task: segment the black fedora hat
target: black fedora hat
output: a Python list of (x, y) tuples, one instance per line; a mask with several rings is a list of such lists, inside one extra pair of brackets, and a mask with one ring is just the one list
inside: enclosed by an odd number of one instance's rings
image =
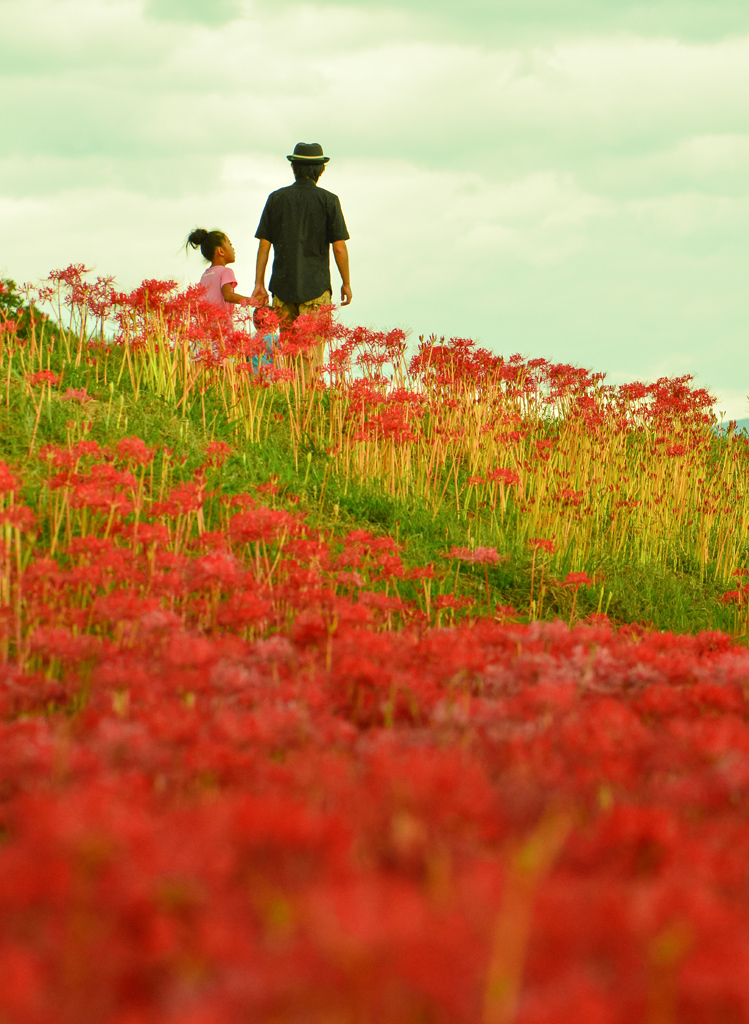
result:
[(293, 155), (287, 155), (287, 159), (292, 162), (309, 163), (327, 163), (331, 158), (324, 156), (322, 146), (318, 143), (299, 143), (295, 146)]

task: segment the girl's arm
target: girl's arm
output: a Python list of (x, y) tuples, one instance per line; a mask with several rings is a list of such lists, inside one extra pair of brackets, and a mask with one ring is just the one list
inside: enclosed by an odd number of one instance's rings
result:
[(238, 304), (245, 306), (250, 303), (250, 298), (238, 293), (234, 290), (234, 285), (230, 283), (227, 283), (222, 286), (222, 293), (225, 301)]

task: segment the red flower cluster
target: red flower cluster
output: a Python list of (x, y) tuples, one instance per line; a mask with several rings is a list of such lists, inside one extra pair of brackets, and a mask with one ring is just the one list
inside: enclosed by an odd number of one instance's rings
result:
[(470, 548), (452, 547), (449, 553), (443, 557), (475, 564), (495, 565), (508, 556), (500, 556), (496, 548), (482, 547)]
[(46, 384), (53, 385), (59, 383), (59, 376), (51, 370), (41, 370), (32, 374), (27, 377), (28, 382), (33, 386), (43, 385)]
[[(422, 608), (398, 596), (397, 581), (434, 575), (405, 569), (396, 542), (358, 529), (338, 539), (321, 536), (299, 515), (240, 494), (223, 502), (221, 528), (206, 531), (201, 518), (226, 449), (214, 444), (192, 482), (172, 479), (151, 494), (147, 467), (170, 456), (126, 437), (111, 452), (91, 442), (45, 451), (50, 473), (35, 523), (7, 525), (9, 543), (0, 549), (0, 821), (0, 1018), (25, 1024), (210, 1024), (353, 1021), (452, 1024), (504, 1020), (527, 1024), (624, 1024), (655, 1019), (691, 1023), (748, 1020), (749, 834), (742, 808), (749, 795), (749, 654), (721, 634), (679, 637), (608, 625), (520, 624), (473, 620), (451, 629), (431, 627)], [(456, 558), (493, 566), (497, 549), (453, 549)], [(21, 486), (14, 471), (0, 464), (0, 484), (7, 497)], [(33, 547), (41, 527), (54, 541), (47, 551)], [(592, 580), (572, 572), (564, 582), (576, 589)], [(445, 593), (434, 608), (464, 603)]]

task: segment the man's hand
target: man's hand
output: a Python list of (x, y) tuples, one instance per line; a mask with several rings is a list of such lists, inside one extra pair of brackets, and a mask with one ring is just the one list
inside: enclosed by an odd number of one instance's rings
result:
[(264, 285), (257, 284), (250, 298), (250, 304), (254, 306), (267, 306), (269, 299), (269, 294)]
[(340, 240), (332, 243), (333, 254), (342, 280), (341, 295), (341, 305), (346, 306), (350, 304), (352, 300), (352, 290), (350, 284), (349, 260), (347, 247), (345, 241)]
[(250, 300), (252, 305), (257, 306), (265, 306), (268, 304), (269, 296), (264, 284), (266, 271), (271, 245), (270, 241), (261, 238), (259, 241), (256, 265), (256, 284)]

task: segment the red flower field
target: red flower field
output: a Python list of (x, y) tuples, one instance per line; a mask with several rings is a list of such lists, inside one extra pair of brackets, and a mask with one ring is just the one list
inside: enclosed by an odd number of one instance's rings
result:
[[(352, 333), (335, 342), (326, 384), (306, 389), (293, 373), (294, 338), (273, 380), (252, 379), (214, 337), (200, 369), (194, 333), (152, 348), (122, 339), (105, 351), (101, 324), (83, 326), (80, 312), (108, 299), (103, 285), (69, 303), (78, 320), (60, 334), (23, 336), (6, 322), (2, 351), (7, 417), (19, 440), (0, 463), (0, 1022), (28, 1024), (728, 1024), (749, 1021), (749, 656), (743, 641), (743, 589), (727, 592), (734, 630), (680, 634), (609, 619), (600, 606), (616, 564), (603, 556), (615, 549), (628, 564), (645, 548), (665, 573), (677, 549), (724, 590), (742, 569), (745, 447), (710, 435), (703, 394), (664, 382), (646, 409), (642, 394), (599, 394), (570, 367), (556, 399), (566, 415), (544, 425), (515, 393), (462, 433), (483, 376), (397, 379), (347, 377), (345, 361), (359, 344), (364, 366), (399, 339)], [(403, 540), (322, 514), (330, 481), (365, 474), (390, 493), (411, 486), (430, 510), (449, 500), (467, 532), (449, 536), (438, 563), (415, 565)], [(242, 492), (225, 475), (277, 425), (286, 433), (301, 492), (266, 474)], [(182, 438), (182, 448), (128, 432), (125, 413), (156, 394), (160, 431)], [(503, 600), (501, 579), (510, 558), (524, 558), (527, 604), (518, 611)], [(330, 463), (313, 506), (307, 475), (326, 431)], [(604, 491), (629, 459), (643, 468), (616, 491)], [(217, 434), (229, 393), (244, 417)], [(538, 391), (538, 368), (515, 361), (513, 373)], [(651, 501), (653, 534), (633, 538)], [(604, 518), (589, 495), (614, 494)], [(673, 501), (675, 523), (656, 512)], [(605, 467), (590, 455), (605, 442)]]

